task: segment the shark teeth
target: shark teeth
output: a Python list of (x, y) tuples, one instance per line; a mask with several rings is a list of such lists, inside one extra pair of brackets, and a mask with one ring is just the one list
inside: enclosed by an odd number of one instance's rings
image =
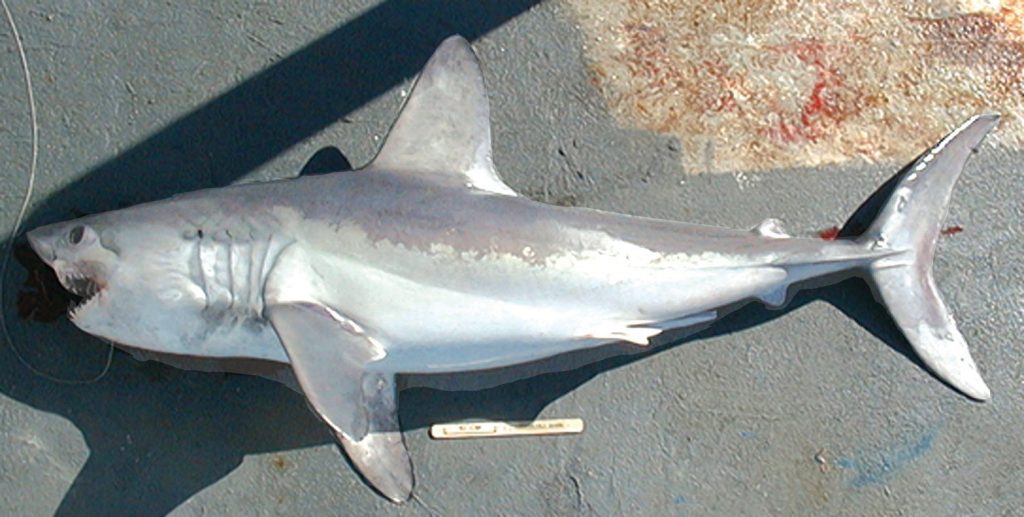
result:
[(75, 273), (69, 273), (64, 276), (61, 283), (73, 296), (72, 304), (69, 308), (69, 316), (72, 320), (81, 309), (94, 299), (101, 291), (101, 287), (93, 280), (87, 276)]

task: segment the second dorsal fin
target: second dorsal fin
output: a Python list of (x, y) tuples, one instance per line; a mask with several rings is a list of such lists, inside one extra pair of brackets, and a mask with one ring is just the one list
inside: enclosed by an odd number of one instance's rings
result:
[(377, 156), (367, 168), (402, 174), (410, 174), (433, 178), (442, 183), (457, 181), (468, 187), (508, 195), (516, 195), (499, 177), (492, 162), (489, 106), (478, 61), (467, 41), (458, 35), (445, 40), (434, 53), (419, 76), (409, 97)]

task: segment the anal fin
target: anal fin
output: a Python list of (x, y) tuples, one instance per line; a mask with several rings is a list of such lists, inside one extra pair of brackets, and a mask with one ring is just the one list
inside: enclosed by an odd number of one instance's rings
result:
[(783, 307), (787, 304), (789, 294), (788, 285), (782, 285), (764, 292), (758, 296), (758, 299), (769, 308), (774, 309), (778, 309)]

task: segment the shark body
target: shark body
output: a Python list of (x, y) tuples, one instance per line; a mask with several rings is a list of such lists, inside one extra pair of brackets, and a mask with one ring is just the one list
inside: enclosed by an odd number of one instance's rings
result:
[(397, 420), (396, 374), (475, 371), (519, 364), (621, 340), (642, 346), (665, 329), (707, 326), (727, 308), (752, 299), (777, 307), (786, 304), (795, 283), (846, 272), (866, 277), (926, 365), (939, 377), (976, 400), (991, 396), (936, 289), (930, 273), (935, 244), (951, 190), (968, 156), (999, 119), (992, 114), (972, 118), (895, 177), (895, 188), (866, 229), (835, 241), (790, 238), (771, 219), (752, 230), (735, 230), (541, 204), (518, 195), (502, 181), (492, 165), (488, 104), (478, 63), (465, 39), (446, 39), (428, 63), (377, 157), (361, 170), (194, 192), (152, 203), (42, 227), (28, 233), (29, 242), (67, 288), (86, 299), (69, 313), (80, 329), (169, 363), (251, 361), (289, 367), (314, 411), (328, 424), (356, 467), (381, 494), (398, 503), (412, 496), (413, 472)]

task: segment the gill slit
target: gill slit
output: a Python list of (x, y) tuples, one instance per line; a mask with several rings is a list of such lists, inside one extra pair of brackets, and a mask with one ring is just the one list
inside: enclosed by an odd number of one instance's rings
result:
[(224, 245), (227, 249), (227, 256), (226, 261), (227, 277), (228, 303), (226, 311), (232, 314), (236, 308), (236, 298), (234, 276), (234, 252), (235, 244), (231, 238), (230, 234), (227, 234), (228, 238)]
[(192, 275), (193, 281), (198, 285), (204, 297), (204, 309), (209, 308), (209, 297), (207, 293), (207, 284), (203, 268), (202, 253), (201, 247), (202, 245), (202, 238), (195, 240), (194, 251), (192, 258), (192, 260), (194, 267), (192, 270), (196, 273)]
[(250, 289), (248, 299), (249, 306), (253, 307), (258, 317), (262, 316), (263, 307), (262, 290), (263, 273), (267, 257), (272, 249), (271, 245), (273, 237), (271, 234), (266, 240), (254, 240), (254, 244), (250, 250), (251, 258), (250, 262), (251, 266), (249, 272), (249, 285)]
[[(266, 304), (262, 294), (266, 292), (266, 284), (269, 278), (270, 273), (285, 250), (295, 243), (296, 239), (283, 239), (275, 243), (274, 235), (272, 233), (267, 240), (267, 251), (262, 255), (264, 257), (260, 271), (259, 294), (260, 300), (259, 304), (261, 308), (265, 308)], [(259, 317), (263, 317), (262, 310)]]

